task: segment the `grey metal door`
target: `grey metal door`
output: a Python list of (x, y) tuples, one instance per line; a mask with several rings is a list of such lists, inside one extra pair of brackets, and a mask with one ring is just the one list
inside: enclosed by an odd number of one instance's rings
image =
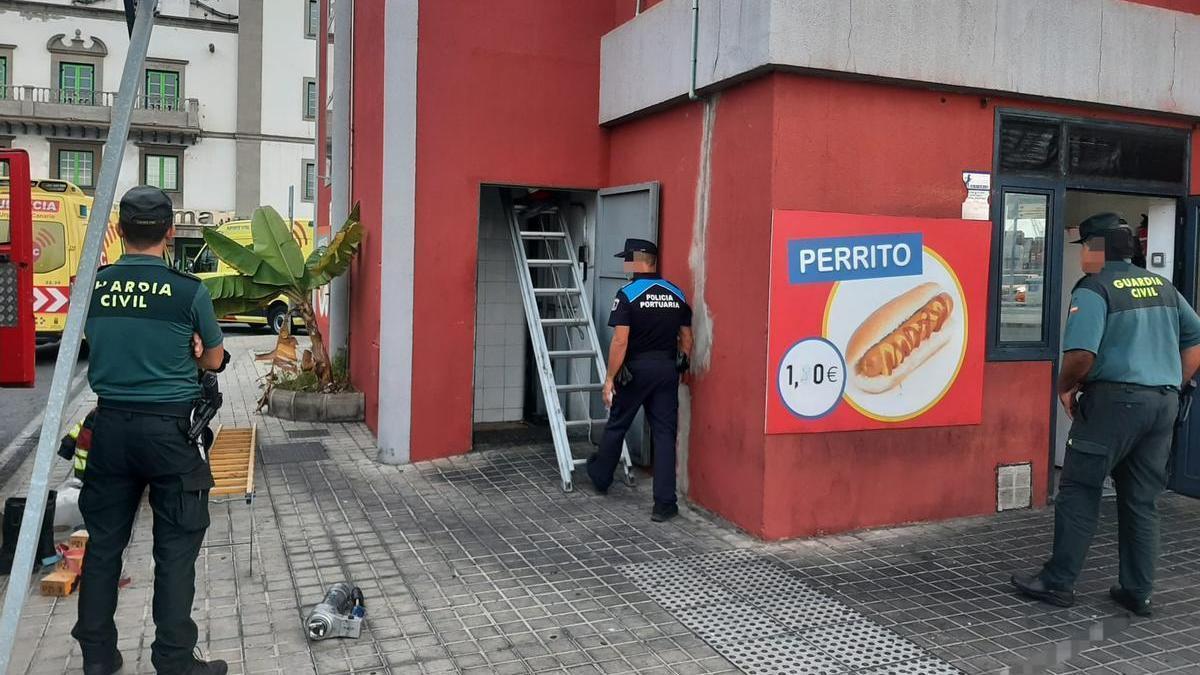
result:
[[(607, 324), (615, 295), (628, 281), (623, 269), (623, 261), (613, 256), (623, 249), (625, 238), (641, 238), (657, 243), (659, 238), (659, 205), (660, 185), (656, 182), (601, 189), (597, 201), (597, 215), (593, 312), (599, 340), (606, 360), (613, 330)], [(626, 438), (632, 462), (640, 466), (649, 466), (652, 457), (649, 434), (643, 413), (639, 413)], [(596, 417), (604, 417), (603, 402), (596, 396), (598, 409), (594, 411)]]
[[(1177, 430), (1172, 461), (1170, 487), (1176, 492), (1194, 497), (1200, 497), (1200, 406), (1193, 405), (1184, 424)], [(1185, 209), (1182, 250), (1184, 262), (1181, 291), (1195, 307), (1200, 302), (1200, 271), (1196, 253), (1200, 243), (1200, 198), (1190, 198), (1181, 201)]]

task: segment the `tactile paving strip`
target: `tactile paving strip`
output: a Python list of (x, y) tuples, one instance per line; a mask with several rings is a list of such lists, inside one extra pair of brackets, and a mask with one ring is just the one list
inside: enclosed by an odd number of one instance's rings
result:
[(813, 629), (800, 634), (807, 642), (852, 668), (861, 669), (893, 664), (920, 659), (926, 655), (918, 646), (865, 620)]
[(952, 666), (934, 658), (925, 658), (920, 660), (885, 666), (862, 671), (858, 671), (859, 675), (962, 675), (960, 671)]
[(19, 315), (18, 308), (18, 281), (17, 268), (14, 263), (0, 263), (0, 327), (5, 328), (16, 327)]
[(776, 622), (756, 608), (744, 602), (730, 602), (676, 610), (674, 613), (679, 619), (707, 642), (719, 650), (723, 647), (737, 642), (779, 635), (787, 632), (787, 628), (781, 624)]
[(792, 635), (784, 635), (765, 639), (748, 641), (730, 645), (724, 650), (724, 655), (739, 667), (746, 675), (836, 675), (849, 672), (839, 662), (811, 646), (802, 639)]
[(960, 672), (924, 651), (920, 647), (869, 621), (849, 607), (825, 595), (775, 563), (744, 549), (667, 560), (630, 564), (619, 570), (643, 591), (741, 670), (751, 675), (865, 673), (868, 668), (873, 675), (942, 675)]
[(803, 630), (841, 623), (863, 620), (862, 616), (839, 602), (819, 596), (796, 596), (784, 594), (756, 596), (749, 598), (750, 602), (781, 623), (794, 630)]

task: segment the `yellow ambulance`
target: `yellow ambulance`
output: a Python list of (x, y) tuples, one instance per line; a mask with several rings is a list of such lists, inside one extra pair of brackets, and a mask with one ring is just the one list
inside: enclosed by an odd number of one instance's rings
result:
[[(262, 326), (277, 334), (282, 330), (286, 316), (291, 309), (290, 303), (285, 296), (281, 295), (271, 302), (266, 309), (257, 314), (222, 317), (222, 321)], [(189, 271), (201, 278), (236, 275), (236, 271), (213, 253), (206, 244), (191, 262)], [(218, 226), (217, 231), (248, 248), (252, 246), (251, 220), (234, 220)], [(312, 220), (292, 220), (292, 233), (306, 259), (312, 253), (314, 245), (314, 232)], [(299, 318), (293, 317), (293, 326), (299, 326), (303, 323)]]
[[(34, 277), (33, 301), (37, 345), (58, 342), (65, 327), (70, 295), (77, 273), (93, 199), (74, 184), (60, 180), (41, 179), (32, 182), (32, 202)], [(123, 254), (123, 246), (117, 230), (117, 217), (115, 212), (110, 215), (100, 259), (100, 265), (114, 263)], [(5, 180), (0, 186), (0, 223), (6, 225), (9, 218), (9, 188)]]

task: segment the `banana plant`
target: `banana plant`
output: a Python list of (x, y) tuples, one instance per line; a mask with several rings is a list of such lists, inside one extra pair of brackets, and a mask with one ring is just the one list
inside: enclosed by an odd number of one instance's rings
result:
[(252, 244), (247, 248), (213, 228), (203, 230), (204, 240), (215, 255), (236, 271), (237, 275), (215, 276), (202, 280), (212, 296), (216, 316), (243, 314), (263, 309), (282, 294), (304, 322), (312, 343), (313, 371), (323, 389), (332, 383), (331, 361), (316, 319), (311, 299), (313, 292), (346, 272), (361, 243), (363, 231), (359, 218), (359, 205), (355, 204), (343, 226), (328, 244), (317, 248), (305, 259), (288, 223), (270, 206), (256, 208), (251, 221)]

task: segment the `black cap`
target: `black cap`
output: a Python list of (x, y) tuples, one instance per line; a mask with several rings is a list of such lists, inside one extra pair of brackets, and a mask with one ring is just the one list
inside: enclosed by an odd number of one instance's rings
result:
[(640, 252), (658, 256), (658, 250), (655, 243), (647, 240), (634, 238), (630, 238), (625, 240), (624, 250), (616, 254), (614, 257), (625, 259), (627, 261), (632, 261), (634, 252)]
[(1128, 224), (1119, 214), (1111, 212), (1105, 212), (1090, 216), (1081, 222), (1079, 226), (1079, 239), (1070, 242), (1078, 244), (1083, 242), (1092, 237), (1105, 235), (1110, 232), (1122, 229), (1132, 234), (1132, 230)]
[(138, 186), (127, 191), (120, 201), (119, 212), (120, 223), (135, 225), (158, 225), (171, 222), (173, 218), (173, 206), (171, 200), (161, 189), (150, 186)]

